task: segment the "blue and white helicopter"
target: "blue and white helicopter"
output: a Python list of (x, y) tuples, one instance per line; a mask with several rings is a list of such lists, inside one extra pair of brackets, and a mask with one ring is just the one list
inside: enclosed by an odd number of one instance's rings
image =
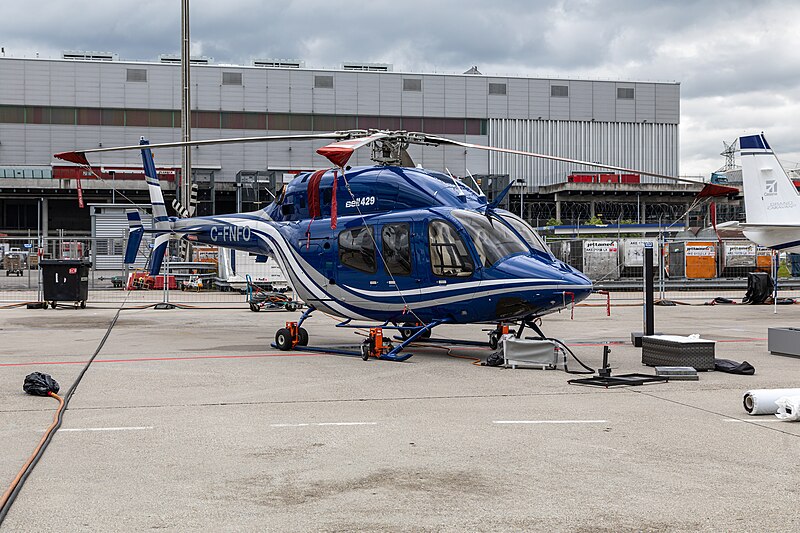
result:
[[(399, 353), (411, 342), (430, 337), (431, 330), (442, 324), (496, 324), (488, 342), (493, 348), (511, 323), (517, 326), (518, 337), (526, 325), (543, 337), (538, 318), (582, 301), (592, 292), (592, 282), (580, 272), (555, 258), (539, 235), (523, 219), (497, 207), (509, 188), (491, 203), (451, 175), (415, 167), (407, 151), (410, 144), (451, 145), (531, 156), (674, 179), (668, 176), (540, 154), (473, 144), (420, 133), (358, 130), (315, 135), (291, 135), (151, 144), (142, 137), (140, 145), (60, 153), (56, 157), (89, 167), (86, 153), (120, 150), (141, 150), (153, 211), (155, 242), (150, 261), (150, 275), (158, 275), (169, 239), (181, 239), (249, 252), (262, 256), (273, 255), (307, 309), (298, 320), (277, 331), (274, 344), (283, 351), (308, 344), (308, 332), (301, 326), (315, 310), (343, 318), (342, 327), (365, 327), (354, 322), (378, 323), (361, 349), (361, 356), (401, 361), (411, 356)], [(317, 151), (336, 166), (330, 169), (300, 174), (285, 186), (271, 205), (254, 212), (186, 218), (168, 216), (150, 149), (192, 145), (318, 139), (335, 140)], [(125, 262), (133, 262), (144, 232), (138, 211), (127, 213), (131, 229)], [(354, 150), (371, 144), (375, 166), (352, 168), (346, 165)], [(383, 342), (381, 328), (399, 329), (401, 343)]]

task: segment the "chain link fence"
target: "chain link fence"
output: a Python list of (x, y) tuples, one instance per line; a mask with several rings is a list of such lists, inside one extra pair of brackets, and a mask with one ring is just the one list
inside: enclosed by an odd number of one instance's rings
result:
[[(248, 273), (265, 291), (286, 290), (288, 286), (274, 261), (259, 264), (253, 256), (238, 251), (232, 259), (229, 251), (219, 252), (214, 247), (195, 247), (192, 262), (176, 262), (179, 249), (176, 242), (172, 260), (165, 261), (161, 276), (149, 279), (144, 268), (149, 251), (144, 244), (135, 267), (126, 267), (122, 261), (126, 238), (44, 238), (40, 241), (35, 237), (0, 238), (0, 304), (42, 301), (40, 259), (83, 259), (92, 263), (89, 273), (89, 301), (96, 303), (160, 303), (248, 305), (245, 277)], [(774, 276), (777, 264), (779, 297), (800, 298), (800, 257), (790, 254), (775, 254), (743, 239), (695, 240), (667, 238), (614, 236), (573, 239), (552, 239), (548, 242), (556, 257), (585, 273), (595, 283), (595, 289), (610, 292), (612, 302), (642, 301), (644, 245), (648, 243), (653, 246), (656, 299), (674, 301), (710, 301), (720, 297), (740, 302), (746, 293), (748, 273), (762, 271)], [(234, 283), (233, 269), (239, 274)]]
[(585, 273), (593, 282), (596, 289), (610, 292), (613, 300), (642, 300), (645, 245), (654, 248), (653, 261), (656, 299), (667, 301), (701, 300), (712, 301), (718, 297), (740, 302), (748, 288), (748, 273), (765, 272), (777, 281), (779, 297), (800, 298), (800, 257), (795, 254), (778, 254), (742, 239), (690, 239), (655, 237), (620, 237), (616, 236), (573, 239), (551, 239), (548, 243), (556, 257)]

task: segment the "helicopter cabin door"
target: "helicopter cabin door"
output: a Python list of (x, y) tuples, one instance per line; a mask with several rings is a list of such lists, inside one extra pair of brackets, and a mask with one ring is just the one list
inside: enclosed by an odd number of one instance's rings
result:
[(405, 305), (415, 303), (419, 300), (421, 281), (417, 273), (413, 249), (413, 232), (415, 221), (403, 221), (349, 227), (341, 231), (338, 236), (339, 261), (337, 275), (337, 283), (341, 288), (358, 296), (402, 310)]

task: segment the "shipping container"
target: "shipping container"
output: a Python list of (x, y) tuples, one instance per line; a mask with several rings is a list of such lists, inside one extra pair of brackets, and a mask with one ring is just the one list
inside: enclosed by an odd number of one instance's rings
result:
[(772, 250), (764, 247), (758, 246), (756, 254), (756, 271), (764, 272), (772, 274), (772, 268), (773, 254)]
[(756, 267), (756, 245), (748, 241), (725, 241), (722, 245), (722, 251), (720, 256), (721, 266), (721, 276), (726, 277), (744, 277), (750, 272), (754, 271)]
[(682, 242), (670, 242), (664, 244), (664, 254), (666, 259), (665, 266), (667, 277), (674, 279), (684, 278), (686, 274), (685, 255), (686, 243)]
[(709, 279), (717, 277), (717, 248), (715, 242), (697, 241), (686, 242), (685, 253), (685, 268), (686, 278), (691, 279)]
[(568, 181), (574, 183), (592, 183), (596, 181), (596, 175), (574, 174), (568, 177)]
[(619, 260), (619, 249), (617, 240), (605, 239), (588, 239), (583, 241), (583, 265), (582, 272), (592, 280), (605, 279), (603, 280), (619, 279), (620, 275)]
[(622, 174), (621, 173), (620, 178), (621, 183), (629, 183), (636, 184), (640, 183), (640, 175), (636, 174)]

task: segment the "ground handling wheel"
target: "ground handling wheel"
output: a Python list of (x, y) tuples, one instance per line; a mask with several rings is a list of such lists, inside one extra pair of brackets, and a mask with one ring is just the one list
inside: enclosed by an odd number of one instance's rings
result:
[(369, 360), (371, 349), (370, 347), (371, 343), (369, 339), (365, 339), (360, 346), (361, 358), (365, 361)]
[(489, 335), (489, 345), (492, 350), (496, 350), (498, 348), (499, 342), (499, 333), (496, 331), (492, 331)]
[(509, 326), (501, 323), (499, 323), (496, 328), (489, 333), (489, 345), (492, 350), (496, 350), (503, 335), (509, 334)]
[(308, 344), (309, 336), (307, 330), (301, 327), (299, 327), (297, 331), (297, 344), (300, 346), (307, 346)]
[(292, 347), (293, 344), (290, 330), (287, 328), (281, 328), (276, 332), (275, 339), (275, 343), (278, 348), (283, 351), (289, 351)]
[(261, 308), (258, 303), (250, 302), (249, 307), (250, 305), (250, 310), (254, 312), (259, 312)]
[[(401, 339), (405, 340), (412, 336), (417, 330), (424, 325), (419, 323), (406, 322), (400, 330)], [(431, 330), (427, 329), (421, 334), (419, 338), (423, 339), (427, 339), (431, 337)]]

